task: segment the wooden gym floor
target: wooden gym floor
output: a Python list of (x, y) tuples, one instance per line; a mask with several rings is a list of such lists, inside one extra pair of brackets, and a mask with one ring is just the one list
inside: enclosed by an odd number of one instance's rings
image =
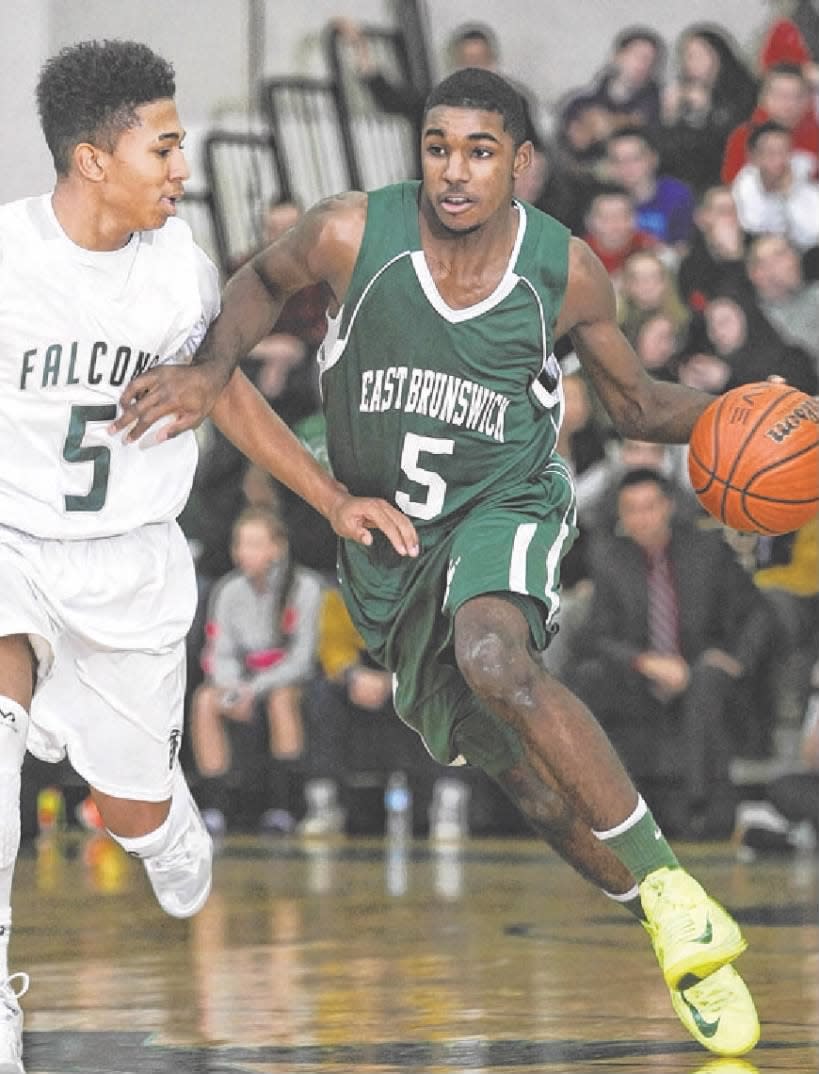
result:
[(341, 840), (309, 844), (289, 839), (228, 838), (216, 859), (214, 893), (202, 913), (188, 922), (171, 921), (154, 903), (141, 867), (101, 836), (69, 834), (26, 844), (16, 871), (12, 968), (28, 970), (33, 981), (26, 999), (26, 1063), (28, 1074), (314, 1074), (321, 1071), (342, 1074), (602, 1074), (757, 1074), (819, 1072), (819, 858), (812, 855), (739, 864), (728, 845), (679, 847), (682, 860), (739, 918), (751, 943), (739, 966), (755, 994), (763, 1026), (763, 1042), (745, 1061), (716, 1060), (690, 1040), (676, 1020), (643, 929), (536, 842), (472, 840), (440, 852), (417, 840), (404, 855), (379, 840)]

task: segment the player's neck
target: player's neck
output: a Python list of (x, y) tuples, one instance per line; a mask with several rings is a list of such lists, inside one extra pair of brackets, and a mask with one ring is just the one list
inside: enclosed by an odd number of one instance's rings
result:
[(56, 183), (52, 196), (52, 207), (58, 222), (69, 239), (77, 245), (91, 251), (108, 252), (123, 248), (131, 238), (132, 231), (116, 218), (115, 214), (100, 206), (82, 190), (73, 185), (70, 179)]
[(505, 269), (515, 244), (520, 224), (520, 217), (517, 209), (511, 203), (507, 213), (498, 213), (470, 232), (460, 233), (446, 229), (431, 210), (422, 209), (419, 215), (419, 226), (422, 249), (435, 277), (439, 273), (455, 276), (485, 275), (487, 268), (496, 265)]

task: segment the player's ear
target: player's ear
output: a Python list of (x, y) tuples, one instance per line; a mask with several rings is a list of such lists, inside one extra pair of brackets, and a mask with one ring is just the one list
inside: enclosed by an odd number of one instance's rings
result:
[(81, 176), (85, 179), (92, 182), (99, 182), (104, 178), (105, 172), (104, 152), (91, 144), (83, 142), (76, 145), (72, 155), (75, 167)]
[(528, 140), (516, 148), (513, 166), (513, 179), (516, 179), (531, 167), (534, 151), (532, 142)]

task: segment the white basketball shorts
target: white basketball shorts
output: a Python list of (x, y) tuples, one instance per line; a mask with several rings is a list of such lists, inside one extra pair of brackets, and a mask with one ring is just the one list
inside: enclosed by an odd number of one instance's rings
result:
[(53, 763), (67, 755), (74, 768), (90, 785), (113, 797), (157, 802), (170, 797), (174, 765), (182, 736), (185, 677), (185, 638), (195, 610), (196, 588), (193, 565), (184, 536), (175, 521), (145, 526), (125, 535), (85, 541), (40, 540), (0, 525), (0, 636), (28, 634), (39, 663), (27, 745), (35, 756)]

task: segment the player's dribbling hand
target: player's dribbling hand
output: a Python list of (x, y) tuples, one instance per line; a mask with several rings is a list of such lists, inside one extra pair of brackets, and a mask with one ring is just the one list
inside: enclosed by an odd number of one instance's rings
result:
[(369, 547), (373, 541), (371, 530), (378, 529), (385, 535), (399, 555), (416, 557), (420, 549), (416, 530), (409, 518), (383, 499), (356, 497), (346, 494), (341, 496), (327, 517), (336, 534), (340, 537), (353, 540)]
[(135, 442), (163, 417), (171, 419), (156, 432), (156, 441), (161, 442), (197, 426), (211, 410), (223, 386), (214, 382), (214, 378), (204, 365), (165, 366), (141, 374), (128, 385), (121, 397), (122, 413), (109, 428), (110, 433), (126, 432), (125, 441)]

